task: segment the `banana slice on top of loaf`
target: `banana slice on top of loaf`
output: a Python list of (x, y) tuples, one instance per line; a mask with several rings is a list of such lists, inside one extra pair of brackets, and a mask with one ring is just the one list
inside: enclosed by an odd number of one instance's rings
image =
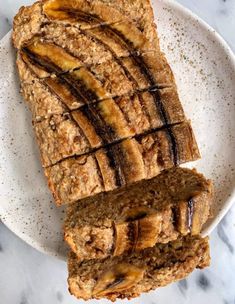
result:
[[(104, 74), (108, 83), (101, 82), (103, 77), (100, 73), (100, 78), (96, 78), (87, 68), (82, 68), (72, 73), (62, 74), (55, 75), (53, 72), (52, 76), (45, 68), (40, 65), (35, 65), (26, 54), (22, 53), (17, 60), (18, 68), (21, 81), (21, 91), (32, 112), (34, 121), (39, 121), (48, 118), (54, 114), (62, 114), (69, 111), (76, 110), (83, 106), (98, 102), (111, 97), (116, 97), (115, 94), (110, 94), (110, 90), (116, 87), (117, 96), (130, 95), (135, 91), (136, 83), (133, 83), (134, 77), (130, 79), (122, 72), (122, 68), (117, 70), (117, 74), (113, 74), (107, 71), (99, 64), (99, 69), (103, 69), (103, 73), (109, 73), (110, 77)], [(161, 89), (161, 87), (155, 86), (151, 87), (149, 91), (159, 112), (162, 108), (166, 114), (166, 118), (169, 111), (167, 107), (179, 109), (179, 100), (173, 97), (177, 95), (176, 87), (174, 85), (169, 87), (172, 92), (172, 98), (168, 95), (169, 100), (168, 104), (164, 106), (164, 99), (157, 94), (157, 89)], [(63, 68), (73, 65), (67, 59), (67, 64), (63, 61)], [(135, 73), (136, 79), (144, 79)], [(164, 123), (171, 124), (170, 119)], [(139, 91), (148, 91), (148, 84), (146, 89)], [(127, 63), (129, 59), (123, 59)], [(107, 62), (102, 66), (107, 65)], [(119, 87), (121, 88), (119, 92)]]
[(173, 168), (164, 171), (152, 180), (143, 181), (130, 186), (124, 189), (101, 195), (94, 199), (87, 199), (81, 204), (73, 204), (67, 207), (67, 213), (64, 228), (64, 233), (65, 239), (79, 260), (92, 259), (101, 259), (110, 256), (116, 256), (128, 252), (139, 251), (148, 247), (152, 247), (157, 243), (167, 243), (178, 238), (179, 236), (188, 234), (195, 235), (200, 234), (202, 226), (207, 220), (209, 216), (213, 198), (213, 192), (212, 183), (194, 170), (183, 168)]
[[(150, 89), (155, 87), (158, 88), (171, 87), (176, 90), (172, 73), (164, 57), (160, 54), (155, 54), (147, 53), (141, 56), (134, 56), (122, 58), (112, 58), (99, 64), (93, 64), (88, 66), (84, 66), (84, 62), (56, 45), (39, 41), (37, 41), (29, 45), (25, 46), (18, 54), (17, 64), (21, 82), (22, 92), (32, 109), (34, 109), (34, 100), (37, 95), (35, 84), (35, 79), (41, 86), (41, 90), (49, 90), (60, 99), (59, 102), (68, 106), (69, 110), (77, 109), (82, 105), (94, 103), (106, 99), (124, 95), (125, 94), (134, 94), (132, 92)], [(73, 98), (72, 102), (68, 104), (59, 91), (69, 91)], [(47, 112), (53, 114), (49, 108)], [(35, 116), (41, 116), (38, 112)]]

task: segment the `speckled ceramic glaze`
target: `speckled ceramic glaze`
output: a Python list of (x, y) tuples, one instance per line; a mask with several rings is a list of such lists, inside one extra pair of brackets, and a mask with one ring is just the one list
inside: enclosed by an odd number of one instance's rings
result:
[[(162, 47), (174, 72), (183, 106), (187, 115), (191, 119), (203, 159), (186, 166), (195, 167), (214, 181), (216, 198), (213, 208), (213, 216), (204, 230), (204, 234), (209, 233), (216, 225), (230, 207), (235, 196), (235, 139), (235, 61), (232, 53), (222, 39), (210, 28), (203, 22), (176, 3), (169, 1), (154, 1), (155, 14)], [(19, 93), (19, 83), (15, 66), (15, 55), (11, 45), (10, 33), (0, 42), (0, 121), (0, 215), (3, 222), (13, 231), (24, 240), (41, 251), (64, 258), (66, 249), (63, 243), (61, 229), (63, 221), (63, 209), (57, 209), (54, 205), (41, 168), (38, 151), (31, 125), (31, 116), (24, 103)]]

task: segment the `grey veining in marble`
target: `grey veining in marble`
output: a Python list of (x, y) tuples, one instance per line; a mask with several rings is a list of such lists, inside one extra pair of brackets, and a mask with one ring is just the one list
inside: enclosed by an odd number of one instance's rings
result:
[[(70, 296), (67, 290), (66, 278), (67, 274), (66, 263), (44, 255), (38, 252), (23, 242), (12, 233), (2, 224), (0, 224), (0, 304), (65, 304), (82, 303)], [(178, 304), (199, 304), (235, 304), (235, 205), (211, 235), (211, 254), (212, 258), (211, 267), (202, 272), (196, 270), (190, 277), (172, 285), (136, 299), (131, 303), (138, 303), (155, 304), (159, 303)], [(179, 0), (179, 2), (189, 8), (200, 16), (218, 31), (227, 41), (235, 51), (235, 0)], [(0, 39), (10, 30), (12, 19), (20, 5), (28, 4), (33, 1), (19, 0), (0, 0)], [(100, 303), (108, 303), (105, 301), (100, 301)], [(125, 301), (121, 303), (129, 303)]]

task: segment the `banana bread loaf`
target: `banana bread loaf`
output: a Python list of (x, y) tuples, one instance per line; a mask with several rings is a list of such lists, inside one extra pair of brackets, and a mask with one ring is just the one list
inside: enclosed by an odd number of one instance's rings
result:
[[(104, 297), (113, 300), (117, 298), (130, 298), (185, 277), (197, 267), (202, 268), (210, 264), (208, 240), (197, 236), (208, 217), (212, 196), (211, 183), (194, 171), (177, 168), (161, 173), (162, 171), (199, 158), (199, 151), (190, 124), (185, 117), (180, 103), (172, 70), (160, 49), (151, 6), (149, 0), (41, 0), (28, 7), (22, 7), (14, 19), (12, 39), (17, 52), (17, 63), (21, 85), (21, 91), (32, 112), (34, 126), (48, 183), (57, 205), (69, 204), (65, 226), (65, 238), (72, 249), (68, 260), (70, 292), (78, 298), (87, 299)], [(149, 180), (160, 174), (158, 178)]]

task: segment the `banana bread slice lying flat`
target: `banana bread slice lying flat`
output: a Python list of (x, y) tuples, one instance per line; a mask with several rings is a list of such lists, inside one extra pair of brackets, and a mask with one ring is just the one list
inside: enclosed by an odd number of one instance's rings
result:
[(113, 190), (144, 179), (149, 179), (157, 175), (163, 170), (180, 164), (198, 159), (200, 156), (196, 142), (194, 138), (190, 124), (186, 122), (181, 124), (172, 126), (137, 138), (127, 139), (119, 143), (114, 144), (98, 150), (90, 154), (66, 159), (52, 166), (45, 169), (45, 174), (48, 180), (48, 184), (58, 205), (76, 202), (76, 201), (99, 193)]
[(199, 237), (183, 237), (167, 244), (156, 244), (153, 248), (145, 249), (137, 253), (133, 253), (126, 255), (99, 260), (92, 260), (79, 262), (75, 254), (71, 253), (69, 256), (68, 265), (69, 275), (68, 282), (70, 293), (79, 298), (87, 300), (93, 298), (97, 299), (106, 298), (113, 301), (119, 298), (126, 298), (130, 299), (141, 294), (184, 278), (192, 272), (196, 268), (202, 268), (209, 266), (210, 260), (208, 238), (203, 239)]
[(82, 204), (73, 204), (67, 207), (67, 213), (64, 227), (65, 239), (79, 260), (90, 259), (101, 259), (110, 256), (120, 255), (124, 252), (129, 252), (138, 251), (153, 246), (157, 243), (166, 243), (186, 234), (196, 235), (200, 234), (202, 226), (208, 218), (213, 197), (213, 191), (211, 182), (207, 180), (195, 170), (186, 169), (178, 167), (166, 170), (153, 179), (137, 183), (124, 189), (101, 195), (95, 199), (89, 199)]
[(158, 105), (159, 99), (166, 110), (169, 124), (173, 124), (181, 122), (185, 120), (184, 113), (176, 91), (172, 88), (159, 89), (152, 92), (143, 92), (135, 94), (131, 96), (125, 96), (113, 99), (108, 99), (92, 105), (82, 107), (78, 110), (60, 115), (55, 115), (40, 122), (34, 122), (34, 128), (41, 154), (42, 165), (45, 167), (52, 165), (63, 159), (71, 156), (80, 155), (91, 152), (93, 150), (109, 144), (138, 135), (163, 127), (165, 123)]

